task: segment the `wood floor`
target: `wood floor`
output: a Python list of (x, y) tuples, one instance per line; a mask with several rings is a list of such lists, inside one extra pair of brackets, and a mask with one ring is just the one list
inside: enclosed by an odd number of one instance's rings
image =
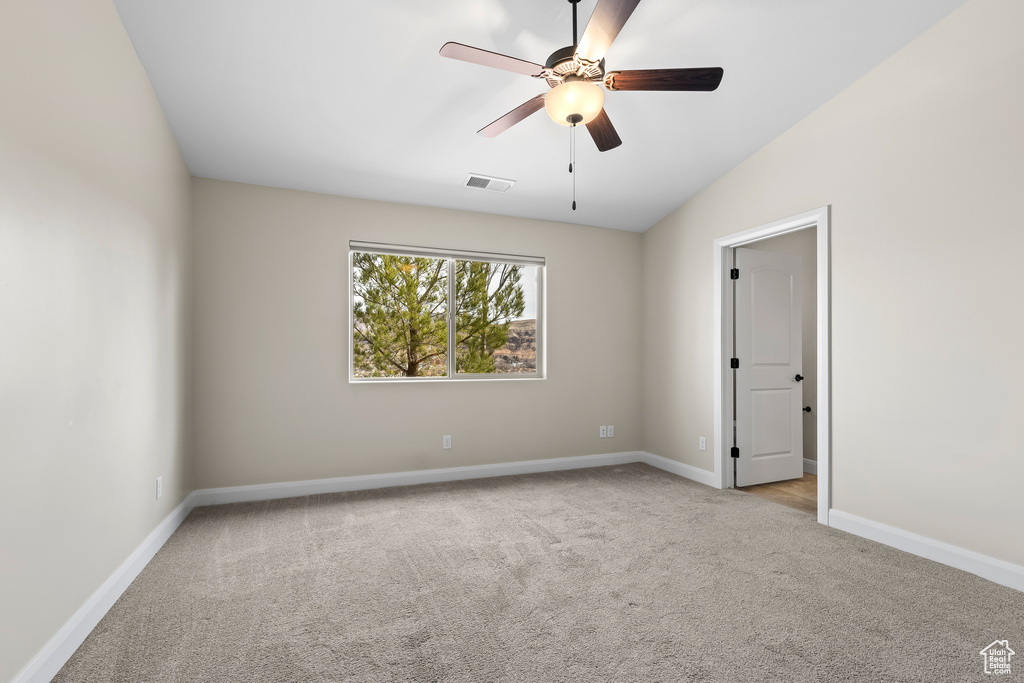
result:
[(817, 478), (815, 474), (804, 473), (803, 478), (739, 488), (742, 492), (761, 497), (812, 514), (817, 514)]

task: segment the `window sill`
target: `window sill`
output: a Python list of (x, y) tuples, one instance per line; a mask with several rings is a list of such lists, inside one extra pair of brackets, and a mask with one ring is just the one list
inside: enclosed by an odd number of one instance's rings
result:
[(398, 378), (349, 378), (349, 384), (391, 384), (395, 383), (414, 384), (453, 383), (480, 382), (502, 382), (511, 381), (516, 382), (545, 380), (543, 376), (534, 375), (530, 376), (504, 376), (500, 377), (482, 376), (470, 376), (458, 378), (444, 377)]

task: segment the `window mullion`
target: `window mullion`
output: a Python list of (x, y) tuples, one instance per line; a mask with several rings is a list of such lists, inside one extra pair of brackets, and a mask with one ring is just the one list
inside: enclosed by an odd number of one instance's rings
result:
[(448, 276), (448, 308), (447, 312), (448, 316), (447, 332), (448, 344), (447, 355), (448, 361), (447, 376), (452, 379), (455, 375), (455, 327), (456, 271), (455, 260), (450, 258), (447, 260)]

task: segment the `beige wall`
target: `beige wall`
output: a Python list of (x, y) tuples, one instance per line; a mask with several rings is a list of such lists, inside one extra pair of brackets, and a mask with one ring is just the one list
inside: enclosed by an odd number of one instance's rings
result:
[(695, 449), (699, 433), (713, 438), (712, 239), (828, 204), (832, 205), (832, 300), (833, 502), (834, 508), (1023, 565), (1024, 541), (1006, 528), (1024, 518), (1024, 445), (1020, 430), (1024, 368), (1014, 355), (1024, 331), (1024, 290), (1012, 258), (1024, 249), (1024, 133), (1024, 82), (1019, 73), (1024, 60), (1024, 4), (1016, 0), (971, 0), (859, 81), (644, 234), (643, 411), (644, 450), (712, 470), (711, 454)]
[(817, 414), (817, 365), (816, 256), (816, 235), (814, 229), (804, 229), (745, 245), (745, 248), (794, 255), (801, 258), (803, 287), (802, 298), (802, 376), (803, 406), (811, 406), (812, 412), (803, 414), (803, 458), (809, 460), (816, 460), (817, 448), (816, 418)]
[[(110, 0), (14, 0), (0, 5), (0, 336), (0, 682), (12, 679), (191, 489), (185, 442), (186, 315), (191, 179), (146, 76)], [(155, 501), (155, 477), (164, 476), (164, 497)]]
[[(633, 233), (530, 220), (385, 203), (210, 180), (194, 180), (195, 262), (195, 381), (194, 404), (198, 488), (267, 483), (627, 451), (639, 449), (639, 328), (640, 236)], [(352, 239), (546, 256), (547, 260), (547, 380), (354, 384), (348, 383), (348, 241)], [(616, 425), (615, 439), (598, 439), (598, 425)], [(453, 450), (440, 449), (443, 434), (453, 434)]]

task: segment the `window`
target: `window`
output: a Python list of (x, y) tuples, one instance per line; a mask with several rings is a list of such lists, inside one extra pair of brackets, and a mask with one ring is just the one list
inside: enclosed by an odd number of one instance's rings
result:
[(351, 380), (368, 381), (399, 378), (408, 379), (536, 378), (542, 376), (542, 315), (544, 258), (412, 247), (352, 241), (350, 245), (351, 325)]

